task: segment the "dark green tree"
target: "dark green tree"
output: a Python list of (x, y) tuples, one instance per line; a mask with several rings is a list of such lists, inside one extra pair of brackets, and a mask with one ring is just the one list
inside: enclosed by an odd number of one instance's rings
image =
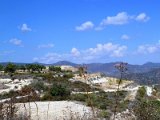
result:
[(34, 64), (28, 64), (27, 63), (26, 68), (29, 72), (39, 72), (46, 68), (44, 65)]
[(0, 71), (2, 71), (4, 69), (3, 65), (0, 65)]
[(15, 72), (17, 68), (17, 66), (16, 65), (12, 63), (8, 63), (4, 69), (5, 73), (9, 73), (11, 77), (12, 77), (12, 76)]
[(61, 68), (57, 66), (49, 66), (49, 71), (61, 72)]
[(21, 70), (25, 71), (26, 70), (26, 66), (24, 65), (20, 65), (19, 64), (18, 69)]
[(43, 65), (38, 65), (39, 70), (42, 71), (44, 69), (45, 69), (47, 68)]

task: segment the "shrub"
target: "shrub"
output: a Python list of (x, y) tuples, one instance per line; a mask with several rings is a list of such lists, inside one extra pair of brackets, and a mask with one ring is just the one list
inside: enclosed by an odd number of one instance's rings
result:
[(109, 114), (107, 110), (102, 110), (101, 112), (100, 110), (99, 117), (102, 118), (108, 118), (109, 116)]
[(85, 102), (86, 98), (87, 100), (87, 95), (85, 94), (73, 94), (72, 96), (71, 94), (71, 98), (70, 96), (71, 100), (82, 101), (80, 102)]
[(2, 94), (0, 94), (0, 100), (3, 99), (14, 97), (18, 96), (18, 92), (11, 90), (7, 93), (8, 92), (6, 92)]
[(48, 87), (44, 85), (44, 82), (40, 81), (35, 81), (37, 82), (32, 82), (31, 85), (33, 89), (39, 91), (40, 93), (42, 89), (44, 92), (47, 88)]
[(69, 96), (70, 94), (70, 90), (66, 88), (67, 87), (61, 84), (53, 84), (50, 90), (50, 94), (53, 96)]
[(89, 91), (87, 92), (92, 91), (92, 89), (88, 84), (78, 81), (74, 81), (76, 82), (72, 82), (70, 86), (71, 86), (72, 91), (75, 91), (76, 89), (76, 92), (84, 92)]
[(71, 73), (67, 73), (69, 74), (64, 74), (63, 78), (64, 76), (64, 78), (68, 78), (68, 79), (73, 77), (75, 76)]
[(146, 94), (146, 90), (144, 86), (142, 87), (141, 87), (138, 89), (136, 98), (139, 99), (140, 99), (144, 98)]
[(154, 100), (147, 100), (149, 101), (145, 100), (142, 100), (138, 102), (134, 108), (135, 115), (136, 115), (138, 120), (159, 120), (160, 118), (160, 101)]
[(53, 79), (53, 74), (51, 73), (47, 73), (43, 75), (44, 80), (48, 80), (46, 81), (51, 82)]
[(51, 100), (53, 99), (53, 96), (48, 92), (46, 92), (42, 97), (41, 99), (42, 101)]

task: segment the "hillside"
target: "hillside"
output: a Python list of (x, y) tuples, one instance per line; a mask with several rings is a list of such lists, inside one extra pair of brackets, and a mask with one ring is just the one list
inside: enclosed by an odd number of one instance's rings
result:
[(148, 72), (140, 73), (134, 73), (130, 74), (132, 73), (126, 75), (126, 78), (132, 80), (133, 80), (141, 84), (150, 84), (148, 85), (153, 84), (159, 84), (160, 82), (160, 68), (156, 68), (158, 69), (154, 69)]
[(67, 65), (75, 67), (79, 65), (78, 64), (67, 61), (59, 61), (57, 62), (49, 65)]

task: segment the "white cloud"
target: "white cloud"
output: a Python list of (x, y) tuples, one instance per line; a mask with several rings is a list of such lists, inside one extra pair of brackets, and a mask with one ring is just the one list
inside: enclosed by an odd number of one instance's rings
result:
[(94, 24), (90, 21), (88, 21), (84, 23), (79, 26), (78, 25), (75, 29), (78, 31), (83, 31), (92, 29), (94, 26)]
[(111, 57), (123, 57), (127, 48), (127, 46), (121, 45), (123, 46), (116, 44), (111, 43), (108, 43), (104, 44), (97, 44), (97, 47), (95, 48), (89, 48), (87, 51), (90, 53), (88, 54), (102, 56), (104, 55), (107, 55)]
[(95, 28), (96, 31), (100, 31), (104, 29), (106, 27), (102, 26), (99, 26)]
[(119, 13), (115, 16), (109, 16), (105, 19), (101, 21), (103, 22), (100, 23), (101, 26), (108, 25), (122, 25), (128, 23), (131, 18), (131, 16), (130, 16), (125, 12), (121, 12)]
[(129, 23), (131, 21), (138, 21), (145, 22), (149, 20), (150, 19), (149, 16), (148, 16), (144, 13), (140, 13), (140, 14), (136, 16), (137, 15), (130, 15), (126, 12), (121, 12), (116, 15), (114, 16), (108, 16), (99, 23), (101, 24), (94, 29), (97, 30), (102, 30), (106, 27), (104, 26), (113, 25), (123, 25)]
[(68, 53), (61, 53), (63, 54), (55, 53), (48, 53), (42, 57), (36, 57), (32, 60), (39, 62), (47, 63), (51, 63), (61, 60), (67, 60), (71, 61), (70, 60), (78, 62), (88, 62), (92, 61), (99, 60), (106, 58), (115, 58), (124, 57), (125, 53), (126, 55), (127, 46), (116, 44), (111, 43), (107, 43), (105, 44), (96, 44), (98, 45), (94, 48), (90, 48), (83, 50), (79, 50), (76, 48), (72, 48), (70, 52)]
[(37, 57), (36, 57), (32, 60), (36, 62), (48, 63), (52, 63), (57, 61), (62, 60), (62, 56), (60, 54), (54, 53), (48, 53), (44, 56), (39, 58)]
[(72, 55), (76, 57), (80, 55), (80, 53), (78, 49), (76, 48), (72, 48), (71, 53)]
[(54, 44), (50, 43), (48, 44), (44, 44), (38, 45), (38, 48), (53, 48), (54, 46)]
[(28, 25), (24, 23), (23, 25), (22, 23), (22, 26), (20, 28), (22, 32), (27, 32), (32, 31), (32, 29), (28, 27)]
[(123, 57), (125, 52), (126, 52), (127, 48), (127, 46), (120, 46), (116, 49), (115, 49), (111, 55), (113, 57)]
[(20, 46), (22, 45), (22, 41), (16, 38), (9, 40), (10, 43), (15, 45)]
[(159, 51), (160, 51), (160, 44), (158, 43), (156, 44), (150, 45), (146, 44), (148, 45), (142, 45), (138, 46), (137, 53), (140, 54), (150, 54), (155, 53)]
[(150, 19), (145, 13), (141, 13), (134, 19), (138, 21), (144, 22), (148, 21)]
[(123, 40), (129, 40), (130, 38), (128, 35), (124, 34), (121, 36), (122, 41)]

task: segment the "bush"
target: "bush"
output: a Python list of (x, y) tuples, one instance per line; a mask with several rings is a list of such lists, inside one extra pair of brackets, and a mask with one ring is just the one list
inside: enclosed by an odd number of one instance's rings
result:
[(85, 94), (74, 94), (72, 95), (71, 96), (71, 100), (82, 101), (80, 102), (85, 102), (87, 98), (87, 95)]
[(60, 97), (65, 96), (69, 96), (70, 94), (70, 90), (66, 88), (66, 86), (59, 84), (53, 84), (50, 90), (50, 94), (53, 96), (62, 96)]
[(144, 98), (146, 94), (146, 90), (144, 86), (142, 87), (141, 87), (138, 89), (136, 98), (139, 100), (139, 99), (143, 99)]
[(79, 92), (84, 92), (89, 91), (87, 92), (92, 91), (92, 88), (87, 84), (79, 81), (75, 81), (75, 82), (70, 83), (70, 89), (71, 87), (72, 91)]
[(42, 76), (44, 80), (49, 81), (47, 82), (51, 82), (53, 79), (54, 78), (52, 73), (47, 73)]
[(35, 81), (37, 82), (32, 82), (31, 85), (33, 89), (39, 91), (40, 93), (42, 89), (44, 91), (47, 90), (47, 86), (44, 85), (44, 82), (40, 81)]
[(109, 115), (108, 111), (104, 110), (102, 110), (102, 112), (101, 110), (99, 114), (100, 118), (108, 118), (109, 116)]
[(3, 99), (14, 97), (18, 96), (18, 92), (11, 90), (7, 93), (6, 91), (4, 94), (0, 94), (0, 100)]
[(51, 100), (53, 99), (53, 96), (48, 92), (46, 92), (41, 99), (42, 101)]
[(137, 116), (138, 120), (159, 120), (160, 118), (160, 101), (154, 100), (147, 100), (149, 101), (145, 100), (142, 100), (138, 102), (134, 108), (135, 115)]
[(68, 79), (73, 77), (75, 76), (71, 73), (67, 73), (69, 74), (64, 74), (63, 78), (64, 76), (64, 78), (68, 78)]

